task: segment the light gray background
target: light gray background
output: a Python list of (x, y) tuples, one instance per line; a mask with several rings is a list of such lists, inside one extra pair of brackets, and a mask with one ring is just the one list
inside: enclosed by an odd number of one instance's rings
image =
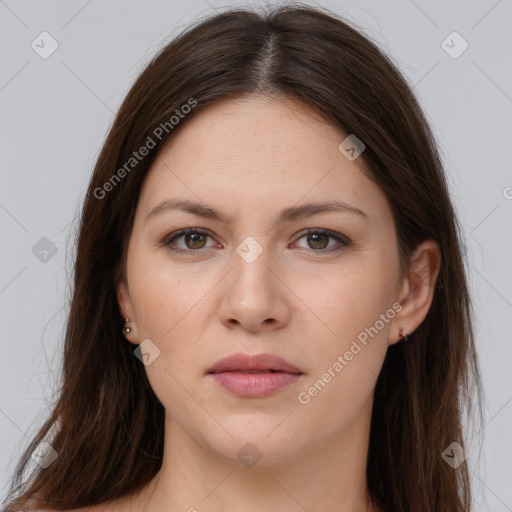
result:
[[(1, 151), (0, 225), (1, 229), (0, 303), (3, 356), (0, 360), (0, 500), (5, 496), (8, 479), (22, 450), (45, 416), (58, 383), (71, 263), (70, 254), (75, 215), (83, 198), (90, 173), (116, 109), (148, 59), (178, 31), (195, 19), (232, 4), (203, 0), (187, 3), (159, 0), (126, 3), (119, 0), (56, 0), (52, 1), (0, 0), (0, 38), (2, 45), (0, 73)], [(511, 232), (512, 209), (511, 134), (512, 116), (512, 6), (510, 0), (469, 1), (379, 0), (344, 1), (319, 3), (355, 22), (391, 56), (413, 86), (439, 141), (453, 197), (464, 229), (470, 260), (471, 287), (475, 304), (477, 339), (486, 394), (483, 459), (470, 459), (477, 492), (478, 511), (512, 511), (511, 461), (512, 457), (512, 397), (510, 323), (512, 317)], [(30, 46), (44, 30), (50, 33), (60, 46), (51, 56), (44, 60)], [(470, 45), (458, 58), (452, 58), (442, 47), (443, 40), (456, 30)], [(50, 238), (58, 252), (44, 263), (31, 250), (42, 237)], [(479, 445), (472, 441), (470, 457), (477, 457)], [(458, 50), (461, 42), (446, 42)]]

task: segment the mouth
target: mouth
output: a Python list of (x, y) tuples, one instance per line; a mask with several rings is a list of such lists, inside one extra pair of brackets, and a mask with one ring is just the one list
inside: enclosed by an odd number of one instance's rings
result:
[[(244, 370), (238, 369), (236, 370), (228, 370), (231, 371), (235, 371), (239, 373), (250, 374), (272, 373), (276, 373), (279, 371), (275, 370)], [(218, 372), (213, 372), (216, 373), (220, 373)]]
[(261, 398), (269, 396), (286, 387), (297, 382), (305, 373), (280, 357), (269, 354), (261, 354), (253, 356), (242, 354), (235, 354), (219, 361), (205, 373), (223, 389), (233, 395), (244, 398)]
[(284, 373), (295, 374), (304, 374), (301, 370), (282, 358), (278, 356), (270, 354), (264, 354), (250, 355), (241, 353), (237, 353), (221, 359), (215, 363), (212, 367), (207, 370), (206, 374), (215, 374), (229, 372), (235, 372), (245, 374)]

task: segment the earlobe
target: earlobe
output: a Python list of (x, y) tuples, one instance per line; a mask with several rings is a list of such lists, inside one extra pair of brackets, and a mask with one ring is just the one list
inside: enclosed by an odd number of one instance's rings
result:
[(390, 332), (389, 345), (395, 344), (402, 339), (406, 340), (421, 324), (427, 315), (433, 301), (437, 279), (440, 271), (442, 258), (439, 246), (435, 240), (429, 239), (419, 245), (412, 256), (408, 272), (400, 292), (402, 309), (395, 317)]

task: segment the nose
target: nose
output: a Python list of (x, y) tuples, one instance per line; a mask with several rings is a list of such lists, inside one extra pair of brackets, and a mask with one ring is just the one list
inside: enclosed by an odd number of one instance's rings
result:
[(230, 259), (231, 270), (224, 280), (219, 310), (221, 322), (229, 329), (238, 328), (253, 332), (269, 331), (281, 328), (288, 323), (291, 315), (292, 294), (286, 284), (280, 276), (283, 272), (271, 249), (260, 244), (263, 250), (254, 261), (244, 258), (235, 251)]

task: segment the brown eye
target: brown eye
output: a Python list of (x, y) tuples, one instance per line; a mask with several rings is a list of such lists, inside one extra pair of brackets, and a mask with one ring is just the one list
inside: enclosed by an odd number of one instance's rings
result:
[[(349, 245), (350, 245), (350, 240), (342, 235), (321, 229), (311, 229), (303, 234), (299, 239), (306, 238), (307, 247), (303, 247), (309, 255), (316, 255), (335, 252), (341, 250)], [(329, 246), (330, 240), (333, 240), (339, 242)]]
[(314, 249), (324, 249), (328, 246), (329, 236), (323, 233), (317, 234), (318, 233), (314, 233), (312, 234), (308, 234), (307, 236), (308, 244)]
[[(186, 230), (182, 230), (166, 239), (163, 244), (166, 248), (173, 252), (181, 254), (191, 254), (194, 252), (200, 252), (201, 249), (208, 248), (206, 245), (207, 238), (213, 238), (207, 232), (196, 229), (188, 229)], [(181, 246), (178, 245), (178, 241), (182, 240)]]
[(198, 233), (191, 233), (193, 234), (188, 234), (184, 235), (185, 244), (187, 248), (194, 249), (199, 249), (203, 247), (205, 243), (206, 238), (205, 235)]

